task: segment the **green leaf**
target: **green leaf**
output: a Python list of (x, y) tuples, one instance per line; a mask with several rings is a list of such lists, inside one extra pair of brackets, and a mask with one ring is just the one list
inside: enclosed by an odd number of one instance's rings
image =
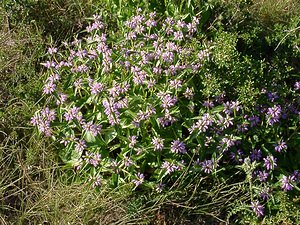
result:
[(222, 111), (223, 111), (224, 107), (225, 106), (221, 105), (216, 107), (215, 107), (210, 111), (213, 113), (218, 113)]
[(73, 167), (74, 166), (78, 164), (79, 162), (80, 156), (81, 158), (82, 153), (77, 151), (74, 148), (73, 150), (73, 145), (71, 145), (69, 146), (61, 151), (60, 151), (59, 155), (61, 159), (64, 163)]
[(85, 141), (88, 143), (92, 143), (96, 142), (96, 138), (90, 133), (92, 132), (86, 132), (84, 136)]
[(117, 132), (113, 129), (107, 129), (105, 132), (105, 140), (106, 144), (108, 144), (112, 141), (117, 137)]
[(112, 180), (113, 186), (117, 187), (119, 182), (119, 175), (117, 174), (112, 174)]

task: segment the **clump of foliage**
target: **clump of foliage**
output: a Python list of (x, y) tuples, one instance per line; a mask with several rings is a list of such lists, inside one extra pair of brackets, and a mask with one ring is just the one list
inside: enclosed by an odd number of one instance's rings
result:
[(51, 46), (48, 50), (49, 61), (42, 63), (47, 69), (43, 92), (47, 104), (32, 117), (31, 123), (37, 127), (40, 133), (56, 141), (62, 161), (76, 171), (78, 181), (88, 182), (95, 188), (105, 185), (116, 187), (128, 183), (133, 189), (162, 191), (171, 188), (181, 179), (188, 184), (196, 176), (209, 176), (211, 180), (227, 179), (240, 170), (246, 176), (234, 178), (234, 182), (243, 181), (251, 197), (242, 202), (239, 210), (253, 211), (252, 215), (261, 218), (265, 215), (272, 214), (276, 202), (272, 201), (273, 193), (284, 191), (289, 192), (291, 197), (295, 196), (300, 177), (297, 167), (299, 135), (299, 99), (300, 83), (288, 73), (281, 78), (277, 72), (268, 70), (268, 63), (243, 55), (237, 50), (238, 34), (220, 31), (206, 37), (202, 26), (205, 18), (193, 16), (164, 17), (154, 12), (146, 13), (137, 8), (136, 14), (124, 21), (119, 21), (119, 31), (111, 31), (100, 15), (95, 15), (86, 29), (87, 35), (64, 45), (60, 50)]

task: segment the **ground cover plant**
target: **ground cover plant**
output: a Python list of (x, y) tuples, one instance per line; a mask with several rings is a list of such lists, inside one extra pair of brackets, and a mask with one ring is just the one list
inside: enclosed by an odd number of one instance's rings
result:
[[(262, 3), (254, 5), (245, 1), (236, 1), (232, 4), (223, 1), (207, 2), (198, 1), (136, 3), (132, 1), (105, 1), (93, 4), (104, 7), (86, 21), (76, 18), (85, 26), (79, 35), (64, 41), (60, 33), (49, 30), (39, 34), (54, 36), (45, 38), (52, 41), (39, 59), (41, 64), (34, 68), (42, 72), (43, 85), (38, 84), (42, 98), (28, 112), (39, 105), (40, 109), (31, 117), (31, 125), (36, 126), (38, 132), (31, 137), (22, 134), (23, 139), (9, 147), (5, 145), (1, 148), (9, 154), (2, 159), (13, 169), (15, 161), (20, 164), (13, 174), (4, 172), (4, 176), (10, 176), (11, 184), (3, 180), (4, 204), (3, 213), (7, 215), (7, 209), (15, 208), (15, 212), (1, 219), (21, 223), (54, 223), (161, 224), (193, 224), (197, 223), (210, 224), (219, 221), (224, 223), (257, 224), (297, 223), (299, 219), (299, 94), (299, 37), (298, 32), (299, 21), (293, 10), (289, 11), (287, 22), (269, 23), (262, 15), (254, 20), (256, 7), (269, 7)], [(28, 1), (22, 5), (31, 19), (32, 6), (37, 3)], [(58, 164), (38, 162), (39, 153), (50, 160), (57, 160)], [(43, 28), (51, 17), (40, 18), (36, 25)], [(15, 158), (14, 148), (28, 149)], [(55, 6), (48, 5), (46, 11), (63, 5), (55, 1)], [(43, 143), (51, 143), (50, 148), (55, 152), (44, 149)], [(60, 221), (62, 213), (67, 216), (65, 221)], [(70, 9), (84, 9), (74, 4)], [(56, 152), (59, 159), (48, 155)], [(40, 135), (41, 141), (37, 144), (36, 135)], [(243, 16), (242, 23), (238, 22), (238, 16)], [(68, 210), (68, 205), (72, 205), (74, 212)], [(280, 33), (281, 29), (287, 30), (286, 34)], [(18, 172), (24, 175), (18, 180)], [(245, 13), (248, 9), (253, 10), (250, 14)], [(235, 14), (237, 9), (244, 13)], [(117, 210), (123, 213), (113, 215)]]
[[(265, 214), (265, 206), (275, 204), (271, 199), (272, 192), (277, 190), (290, 191), (297, 188), (299, 181), (298, 163), (291, 156), (297, 154), (299, 114), (299, 82), (295, 80), (276, 79), (277, 74), (265, 73), (261, 68), (267, 65), (263, 62), (253, 61), (248, 57), (241, 57), (236, 48), (237, 39), (235, 35), (221, 31), (212, 36), (206, 36), (201, 29), (205, 21), (201, 20), (201, 14), (195, 16), (157, 17), (155, 12), (144, 13), (139, 7), (135, 14), (122, 24), (121, 32), (115, 33), (107, 33), (107, 26), (100, 15), (96, 15), (86, 29), (87, 35), (81, 39), (65, 44), (66, 52), (53, 47), (48, 49), (49, 59), (43, 64), (48, 70), (43, 92), (47, 100), (47, 105), (34, 115), (31, 121), (44, 136), (53, 137), (60, 145), (60, 155), (63, 161), (77, 170), (78, 178), (90, 182), (92, 186), (99, 187), (104, 184), (115, 187), (124, 183), (131, 183), (134, 189), (150, 189), (161, 191), (175, 183), (180, 176), (193, 177), (197, 174), (211, 174), (213, 178), (226, 177), (239, 169), (244, 170), (251, 194), (250, 202), (245, 202), (259, 218)], [(281, 171), (287, 166), (295, 171)]]

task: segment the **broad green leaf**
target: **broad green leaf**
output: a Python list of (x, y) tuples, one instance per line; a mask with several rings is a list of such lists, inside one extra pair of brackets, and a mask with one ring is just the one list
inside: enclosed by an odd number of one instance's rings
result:
[(113, 129), (108, 129), (106, 130), (105, 131), (105, 140), (106, 144), (108, 144), (112, 141), (117, 137), (117, 132)]
[(84, 136), (84, 138), (87, 143), (92, 143), (96, 142), (96, 140), (95, 136), (92, 135), (91, 132), (86, 132)]

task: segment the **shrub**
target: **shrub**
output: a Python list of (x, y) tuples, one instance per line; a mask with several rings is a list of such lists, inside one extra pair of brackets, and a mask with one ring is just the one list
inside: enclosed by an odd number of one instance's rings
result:
[[(218, 32), (207, 38), (200, 26), (202, 20), (197, 17), (160, 17), (153, 12), (145, 15), (139, 8), (136, 14), (123, 23), (119, 30), (111, 32), (97, 14), (86, 28), (87, 36), (69, 43), (60, 49), (52, 47), (48, 49), (49, 60), (43, 64), (47, 69), (43, 92), (47, 104), (33, 116), (31, 122), (40, 132), (56, 141), (60, 157), (64, 163), (77, 171), (79, 180), (90, 183), (96, 188), (105, 184), (115, 187), (128, 182), (134, 189), (150, 189), (162, 191), (163, 187), (169, 188), (184, 175), (187, 183), (197, 175), (210, 176), (214, 179), (227, 179), (240, 170), (247, 176), (237, 177), (233, 181), (246, 180), (252, 201), (243, 202), (241, 209), (252, 210), (257, 217), (263, 216), (267, 210), (266, 205), (271, 204), (272, 191), (290, 191), (292, 197), (299, 181), (299, 173), (295, 171), (297, 163), (292, 156), (297, 154), (297, 145), (299, 138), (299, 81), (291, 80), (289, 73), (284, 77), (279, 77), (279, 73), (268, 71), (263, 68), (268, 66), (259, 60), (240, 56), (236, 48), (237, 42), (236, 33)], [(247, 98), (247, 93), (255, 94), (255, 98), (251, 96)]]

